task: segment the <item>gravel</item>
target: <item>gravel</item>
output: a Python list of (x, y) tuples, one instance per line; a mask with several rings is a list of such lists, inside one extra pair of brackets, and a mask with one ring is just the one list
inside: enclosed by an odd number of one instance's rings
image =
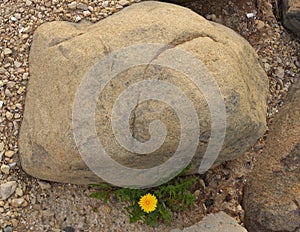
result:
[[(117, 202), (113, 197), (107, 204), (87, 197), (93, 191), (87, 187), (39, 181), (25, 174), (20, 168), (18, 153), (18, 135), (23, 113), (27, 84), (30, 77), (28, 63), (29, 51), (35, 29), (44, 22), (56, 20), (64, 20), (72, 22), (87, 21), (94, 23), (135, 2), (124, 0), (116, 1), (84, 0), (80, 1), (60, 0), (2, 0), (0, 4), (0, 133), (0, 192), (1, 196), (0, 205), (0, 230), (7, 232), (14, 231), (168, 231), (172, 228), (181, 228), (192, 225), (209, 213), (214, 213), (221, 210), (234, 217), (242, 225), (244, 210), (241, 205), (244, 184), (256, 158), (262, 151), (267, 134), (262, 138), (242, 157), (237, 160), (226, 163), (206, 173), (195, 187), (196, 203), (188, 210), (182, 213), (173, 213), (174, 220), (171, 228), (161, 224), (154, 228), (139, 224), (130, 224), (128, 216), (125, 209), (126, 203)], [(270, 90), (268, 116), (268, 124), (272, 123), (272, 118), (284, 103), (284, 96), (299, 74), (300, 65), (299, 42), (293, 36), (289, 35), (273, 15), (271, 1), (259, 1), (258, 5), (253, 1), (233, 1), (203, 1), (203, 3), (189, 3), (189, 6), (211, 20), (221, 23), (232, 28), (246, 38), (256, 50), (259, 55), (260, 61), (270, 78)], [(246, 13), (253, 13), (254, 17), (248, 18)]]

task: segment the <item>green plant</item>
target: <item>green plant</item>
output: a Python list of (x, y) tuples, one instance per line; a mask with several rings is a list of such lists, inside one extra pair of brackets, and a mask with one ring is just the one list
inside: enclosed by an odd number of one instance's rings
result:
[[(161, 220), (166, 224), (170, 226), (171, 222), (172, 212), (177, 212), (182, 211), (188, 208), (196, 199), (192, 192), (192, 187), (194, 183), (198, 180), (198, 176), (182, 176), (182, 174), (185, 174), (190, 167), (189, 165), (181, 174), (169, 182), (154, 188), (146, 189), (138, 189), (118, 188), (107, 184), (103, 184), (89, 185), (93, 188), (97, 190), (97, 191), (91, 194), (90, 197), (101, 199), (107, 202), (112, 194), (116, 196), (118, 200), (123, 201), (128, 201), (130, 205), (125, 208), (129, 214), (131, 223), (142, 221), (146, 224), (153, 226), (157, 225), (158, 221)], [(144, 196), (151, 194), (157, 198), (157, 204), (155, 210), (148, 212), (144, 211), (139, 204), (140, 199)]]

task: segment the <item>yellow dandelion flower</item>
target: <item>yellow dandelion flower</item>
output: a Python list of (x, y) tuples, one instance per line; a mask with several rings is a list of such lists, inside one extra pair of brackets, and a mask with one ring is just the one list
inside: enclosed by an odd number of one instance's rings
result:
[(155, 210), (157, 206), (157, 198), (153, 195), (149, 193), (141, 197), (138, 203), (144, 212), (149, 213)]

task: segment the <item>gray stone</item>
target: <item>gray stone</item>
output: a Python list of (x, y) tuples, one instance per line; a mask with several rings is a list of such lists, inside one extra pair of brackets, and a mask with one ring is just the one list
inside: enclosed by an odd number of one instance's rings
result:
[(67, 226), (68, 227), (64, 227), (63, 230), (65, 232), (75, 232), (75, 229), (73, 227)]
[(282, 0), (282, 14), (283, 22), (284, 26), (290, 30), (296, 35), (300, 38), (300, 0)]
[(297, 80), (288, 94), (285, 105), (280, 109), (279, 113), (275, 117), (270, 128), (264, 151), (257, 159), (253, 170), (247, 181), (243, 201), (245, 212), (245, 225), (249, 232), (275, 232), (280, 231), (293, 232), (300, 231), (300, 206), (299, 202), (300, 190), (300, 101), (300, 79)]
[(173, 232), (248, 232), (245, 228), (238, 224), (236, 220), (231, 217), (224, 212), (220, 212), (215, 214), (210, 214), (206, 216), (198, 223), (190, 227), (185, 228), (182, 230), (178, 229), (174, 229), (170, 231)]
[(103, 9), (104, 8), (108, 6), (109, 2), (108, 1), (104, 1), (102, 4)]
[(8, 226), (4, 228), (4, 232), (13, 232), (13, 228), (10, 226)]
[(88, 6), (86, 4), (82, 3), (78, 3), (77, 8), (77, 9), (84, 10), (88, 10)]
[[(257, 55), (249, 43), (235, 32), (219, 24), (211, 22), (186, 8), (171, 4), (149, 1), (132, 5), (117, 13), (95, 24), (60, 22), (45, 23), (35, 31), (30, 53), (30, 67), (31, 75), (28, 87), (24, 117), (21, 128), (19, 144), (22, 167), (29, 174), (45, 180), (83, 184), (93, 183), (102, 181), (84, 163), (78, 151), (78, 147), (74, 140), (72, 114), (75, 96), (81, 82), (94, 64), (111, 52), (134, 45), (143, 44), (148, 48), (153, 43), (167, 45), (162, 49), (153, 54), (153, 64), (171, 52), (185, 51), (198, 61), (204, 64), (207, 69), (199, 72), (198, 66), (185, 62), (189, 73), (199, 73), (198, 80), (210, 74), (209, 84), (214, 79), (218, 85), (225, 103), (226, 113), (226, 136), (222, 149), (214, 165), (237, 158), (250, 148), (266, 130), (265, 116), (267, 111), (268, 79), (257, 59)], [(135, 168), (150, 168), (162, 164), (172, 156), (179, 145), (181, 125), (175, 110), (165, 103), (153, 100), (138, 102), (128, 120), (123, 120), (130, 128), (130, 132), (138, 142), (143, 143), (151, 139), (149, 124), (155, 120), (161, 121), (166, 127), (167, 135), (161, 147), (150, 153), (138, 154), (120, 146), (114, 135), (110, 121), (112, 109), (118, 96), (130, 86), (143, 80), (161, 80), (175, 87), (190, 100), (198, 117), (200, 128), (200, 135), (196, 137), (196, 151), (193, 159), (191, 172), (196, 173), (211, 139), (211, 117), (206, 99), (217, 99), (218, 93), (211, 91), (204, 96), (195, 83), (179, 71), (158, 65), (146, 65), (147, 63), (126, 70), (115, 76), (105, 87), (97, 99), (95, 116), (96, 130), (99, 140), (111, 158), (124, 166)], [(167, 62), (181, 62), (184, 57), (173, 55)], [(136, 59), (135, 54), (126, 54), (128, 63)], [(81, 149), (91, 137), (80, 140)], [(127, 104), (138, 101), (127, 96)], [(108, 174), (112, 170), (107, 166), (103, 167), (99, 164)], [(81, 124), (76, 126), (75, 130), (87, 128)], [(90, 94), (96, 92), (89, 89), (81, 94)], [(88, 100), (81, 107), (92, 106)], [(118, 134), (124, 133), (125, 129), (117, 129)], [(222, 110), (212, 103), (217, 112)], [(101, 78), (101, 72), (98, 73), (94, 76)], [(185, 109), (186, 105), (181, 103), (180, 107)], [(142, 56), (152, 54), (146, 51)], [(193, 126), (186, 134), (195, 129)], [(220, 135), (219, 129), (214, 136)], [(207, 83), (203, 89), (209, 89)], [(189, 150), (189, 146), (182, 150)]]
[(44, 181), (38, 181), (38, 183), (42, 190), (50, 189), (51, 187), (52, 186), (48, 183)]
[(1, 200), (5, 200), (9, 198), (15, 191), (17, 186), (17, 182), (15, 181), (10, 181), (0, 185), (0, 190)]

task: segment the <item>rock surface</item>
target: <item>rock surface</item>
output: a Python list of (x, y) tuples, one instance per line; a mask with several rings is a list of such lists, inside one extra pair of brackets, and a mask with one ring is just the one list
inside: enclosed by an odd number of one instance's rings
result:
[(284, 26), (290, 30), (300, 38), (300, 0), (283, 0), (282, 3), (282, 14), (283, 22)]
[(228, 232), (247, 232), (247, 230), (240, 225), (231, 217), (224, 212), (220, 212), (215, 214), (210, 214), (206, 216), (198, 223), (190, 227), (184, 228), (183, 230), (175, 229), (171, 230), (171, 232)]
[(264, 152), (257, 160), (254, 169), (247, 182), (244, 195), (245, 223), (247, 229), (251, 232), (270, 232), (281, 231), (296, 232), (300, 231), (300, 119), (300, 79), (292, 87), (287, 98), (287, 103), (283, 107), (275, 119), (270, 129)]
[[(225, 101), (227, 117), (225, 142), (215, 165), (227, 160), (232, 160), (244, 153), (265, 131), (266, 100), (268, 89), (267, 77), (257, 60), (255, 52), (246, 41), (233, 31), (221, 25), (210, 22), (189, 10), (175, 5), (156, 2), (143, 2), (129, 7), (116, 14), (93, 25), (58, 22), (45, 23), (35, 33), (30, 56), (30, 67), (31, 75), (26, 98), (26, 106), (20, 134), (20, 151), (22, 167), (29, 174), (45, 180), (83, 184), (94, 183), (102, 180), (89, 170), (81, 158), (75, 143), (73, 135), (72, 112), (75, 94), (82, 80), (93, 64), (110, 52), (135, 44), (148, 43), (168, 44), (189, 52), (204, 63), (218, 84)], [(190, 80), (176, 71), (152, 65), (132, 68), (121, 73), (107, 84), (97, 101), (96, 114), (96, 131), (100, 141), (113, 159), (125, 166), (143, 168), (149, 168), (161, 164), (172, 156), (178, 145), (180, 134), (180, 122), (172, 109), (163, 104), (153, 101), (139, 103), (129, 120), (131, 132), (138, 141), (143, 142), (150, 140), (149, 123), (157, 119), (162, 121), (166, 126), (168, 133), (164, 144), (150, 155), (138, 155), (125, 149), (118, 144), (111, 129), (110, 114), (117, 97), (129, 86), (144, 79), (154, 80), (163, 79), (178, 87), (190, 99), (197, 113), (201, 130), (200, 139), (195, 156), (192, 161), (193, 171), (197, 171), (208, 144), (211, 131), (209, 111), (204, 97)], [(128, 54), (128, 60), (135, 59)], [(215, 93), (211, 93), (210, 98), (214, 98)], [(192, 65), (191, 71), (197, 70)]]

